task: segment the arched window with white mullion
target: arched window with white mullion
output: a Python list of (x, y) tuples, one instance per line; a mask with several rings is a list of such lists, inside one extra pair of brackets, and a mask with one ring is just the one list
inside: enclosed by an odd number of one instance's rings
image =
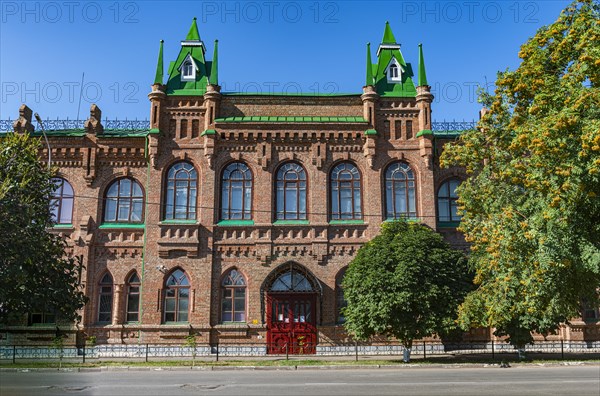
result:
[(303, 167), (296, 163), (291, 162), (285, 164), (280, 167), (277, 173), (276, 188), (276, 220), (307, 220), (306, 202), (307, 192), (307, 182), (306, 173)]

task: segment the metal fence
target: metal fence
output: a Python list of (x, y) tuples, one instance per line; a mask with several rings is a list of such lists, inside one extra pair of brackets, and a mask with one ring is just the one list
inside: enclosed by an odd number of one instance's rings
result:
[[(83, 347), (67, 346), (60, 348), (48, 346), (0, 345), (0, 360), (16, 362), (20, 360), (54, 360), (61, 359), (86, 361), (86, 359), (105, 360), (117, 359), (122, 360), (173, 360), (198, 358), (219, 360), (220, 357), (261, 357), (288, 358), (292, 355), (341, 357), (348, 356), (356, 358), (370, 356), (401, 356), (406, 348), (396, 343), (363, 344), (357, 342), (350, 344), (341, 345), (325, 344), (312, 345), (308, 343), (284, 345), (252, 344), (211, 344), (197, 345), (195, 349), (190, 346), (171, 344), (167, 345), (149, 344), (122, 344), (100, 345)], [(516, 354), (517, 350), (507, 342), (497, 341), (468, 343), (414, 342), (410, 355), (426, 359), (431, 357), (475, 355), (494, 358), (499, 355)], [(525, 352), (532, 354), (546, 354), (559, 355), (563, 358), (567, 355), (600, 354), (600, 341), (541, 341), (526, 345)]]

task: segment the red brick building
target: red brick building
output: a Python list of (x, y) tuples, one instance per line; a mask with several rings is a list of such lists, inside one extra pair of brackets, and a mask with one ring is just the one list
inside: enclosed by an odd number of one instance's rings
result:
[[(415, 219), (442, 233), (454, 246), (465, 247), (458, 232), (454, 189), (463, 176), (459, 169), (439, 169), (438, 158), (444, 144), (459, 132), (432, 132), (431, 107), (433, 98), (427, 80), (421, 46), (416, 71), (405, 60), (388, 24), (374, 62), (367, 46), (366, 81), (361, 93), (328, 95), (288, 95), (221, 92), (218, 83), (217, 40), (211, 61), (194, 21), (175, 61), (170, 63), (166, 83), (163, 76), (162, 41), (154, 84), (149, 95), (151, 105), (149, 129), (124, 131), (102, 124), (100, 110), (94, 105), (83, 129), (49, 131), (52, 161), (59, 169), (61, 187), (57, 189), (55, 209), (58, 223), (54, 230), (69, 240), (69, 255), (82, 256), (86, 269), (82, 280), (90, 301), (84, 311), (80, 330), (97, 337), (98, 343), (180, 343), (192, 332), (202, 344), (268, 343), (267, 352), (281, 352), (285, 342), (298, 343), (308, 351), (346, 341), (340, 310), (344, 303), (340, 283), (346, 268), (361, 245), (377, 235), (382, 221), (400, 218)], [(12, 341), (30, 337), (37, 324), (40, 335), (54, 318), (41, 314), (30, 315), (28, 326), (11, 328)], [(23, 106), (15, 130), (32, 130), (31, 111)], [(488, 329), (479, 335), (489, 337)]]

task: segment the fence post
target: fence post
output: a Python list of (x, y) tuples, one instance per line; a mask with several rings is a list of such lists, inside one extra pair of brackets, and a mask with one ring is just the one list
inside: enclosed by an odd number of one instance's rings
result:
[(145, 362), (148, 362), (149, 346), (149, 344), (146, 344), (145, 357)]
[(561, 338), (561, 359), (564, 360), (564, 342)]
[(289, 360), (289, 342), (286, 342), (285, 346), (286, 350), (286, 360)]
[(86, 352), (85, 343), (83, 346), (83, 356), (82, 363), (85, 363), (86, 356)]
[(13, 357), (12, 361), (14, 365), (16, 361), (16, 345), (13, 345)]
[(424, 361), (426, 358), (426, 343), (427, 342), (423, 341), (423, 347)]
[(218, 363), (219, 359), (219, 344), (217, 341), (216, 346), (216, 360)]
[(495, 359), (494, 341), (492, 338), (491, 342), (492, 352), (492, 359)]
[(359, 341), (355, 340), (355, 361), (358, 361), (358, 342)]

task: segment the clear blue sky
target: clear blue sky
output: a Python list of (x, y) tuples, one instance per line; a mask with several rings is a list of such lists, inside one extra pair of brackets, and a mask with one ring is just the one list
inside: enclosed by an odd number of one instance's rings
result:
[(25, 102), (44, 118), (77, 118), (82, 73), (86, 73), (79, 117), (84, 120), (88, 116), (90, 103), (96, 102), (108, 118), (148, 119), (149, 115), (148, 93), (154, 77), (159, 41), (165, 39), (165, 69), (175, 57), (195, 15), (198, 19), (200, 35), (208, 49), (207, 54), (211, 60), (214, 40), (219, 39), (219, 79), (223, 91), (283, 91), (360, 93), (365, 80), (366, 43), (371, 42), (373, 58), (382, 38), (385, 21), (389, 21), (405, 59), (416, 71), (418, 43), (423, 43), (428, 80), (436, 96), (433, 107), (433, 120), (475, 120), (479, 107), (475, 94), (476, 85), (494, 84), (497, 70), (514, 69), (520, 64), (517, 54), (520, 46), (542, 26), (553, 22), (569, 2), (555, 0), (533, 1), (400, 1), (378, 2), (347, 1), (288, 1), (284, 0), (240, 2), (205, 1), (164, 2), (160, 1), (106, 1), (40, 2), (0, 1), (0, 118), (16, 118), (20, 103)]

